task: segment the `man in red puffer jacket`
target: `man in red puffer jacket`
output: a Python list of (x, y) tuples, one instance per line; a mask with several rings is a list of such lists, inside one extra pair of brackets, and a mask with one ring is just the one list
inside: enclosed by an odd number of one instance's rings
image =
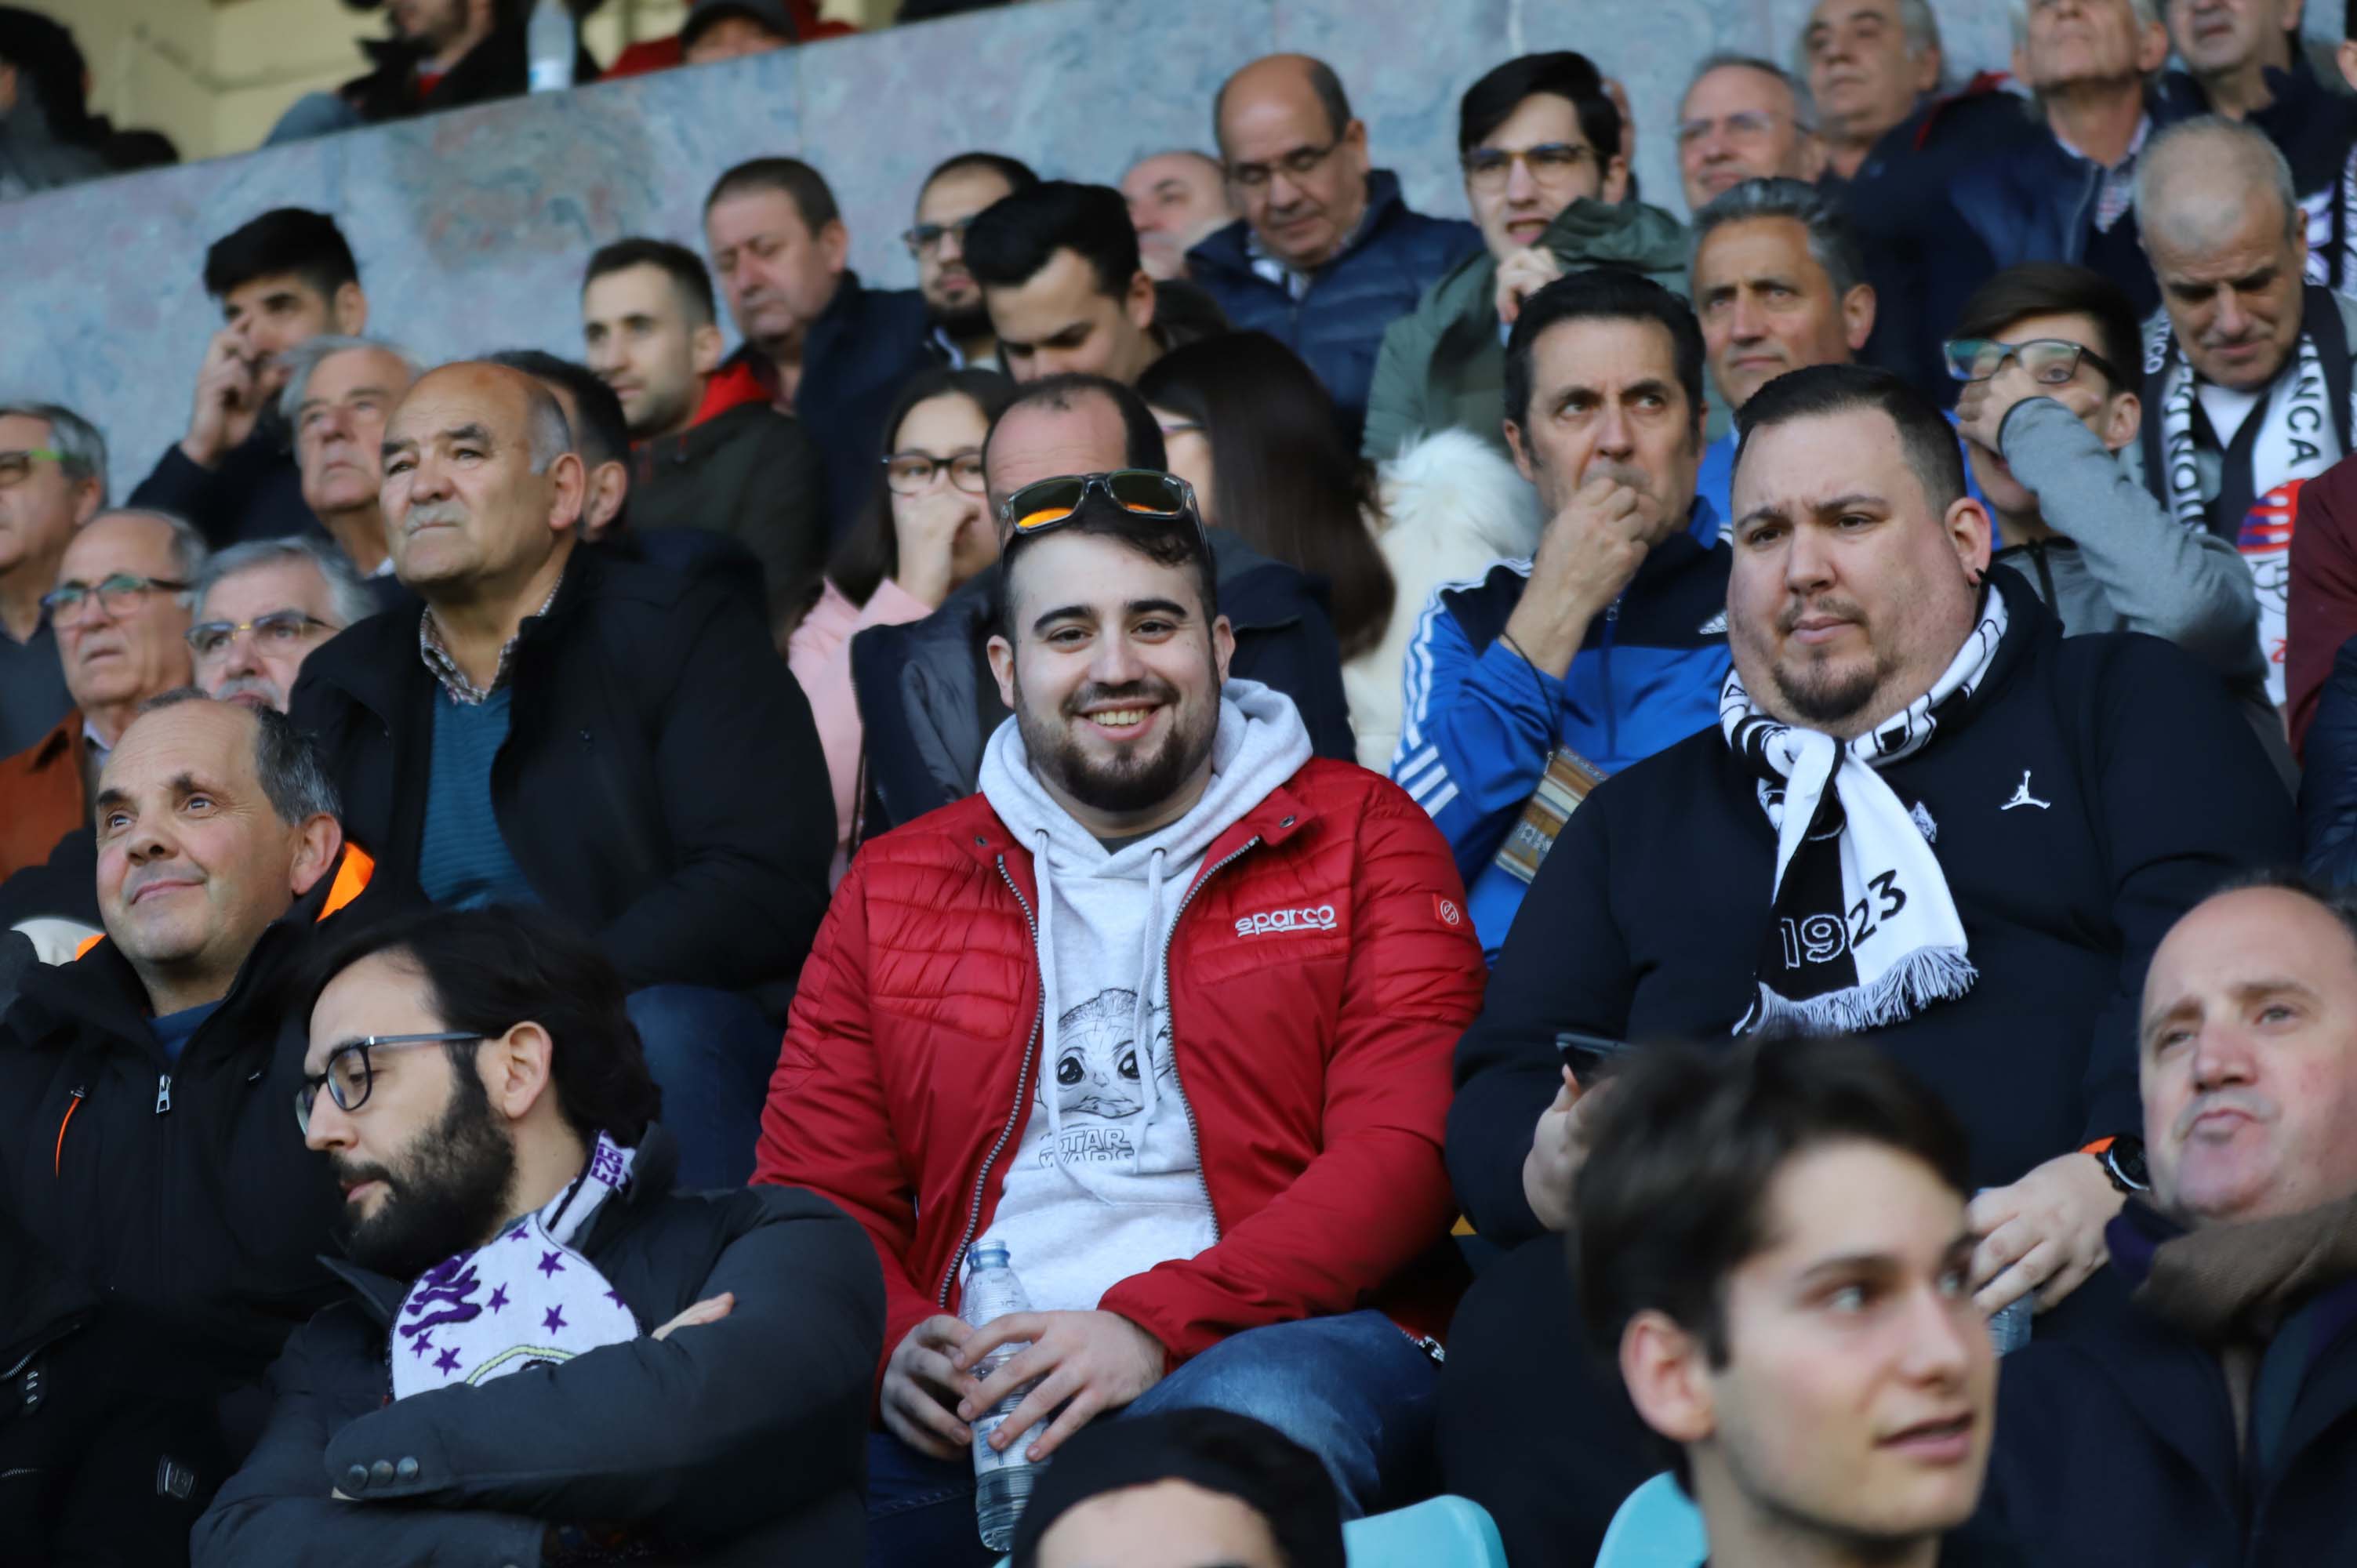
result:
[[(821, 1192), (867, 1228), (885, 1266), (888, 1317), (870, 1478), (871, 1563), (989, 1562), (974, 1530), (970, 1423), (1021, 1384), (1039, 1383), (988, 1439), (996, 1451), (1041, 1457), (1101, 1413), (1210, 1406), (1256, 1415), (1321, 1455), (1352, 1514), (1379, 1508), (1427, 1441), (1437, 1334), (1457, 1292), (1442, 1144), (1451, 1047), (1478, 1005), (1483, 971), (1448, 850), (1423, 811), (1379, 774), (1318, 758), (1291, 701), (1254, 682), (1224, 682), (1232, 644), (1190, 495), (1180, 481), (1136, 473), (1023, 485), (1073, 449), (1046, 437), (1063, 409), (1018, 403), (992, 435), (991, 488), (1025, 528), (1010, 541), (991, 663), (1015, 717), (991, 738), (976, 795), (867, 843), (853, 863), (803, 972), (764, 1121), (757, 1178)], [(955, 1316), (962, 1265), (984, 1239), (1006, 1244), (1035, 1309), (972, 1331)], [(972, 1370), (998, 1344), (1031, 1347), (985, 1380)]]

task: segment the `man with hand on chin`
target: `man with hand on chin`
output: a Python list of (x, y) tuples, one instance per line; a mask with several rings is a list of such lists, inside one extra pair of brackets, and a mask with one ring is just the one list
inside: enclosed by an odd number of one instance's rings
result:
[(257, 1449), (194, 1530), (193, 1559), (203, 1565), (350, 1557), (371, 1562), (600, 1563), (652, 1555), (662, 1561), (856, 1562), (860, 1547), (859, 1466), (864, 1409), (881, 1305), (874, 1259), (845, 1217), (810, 1195), (779, 1190), (673, 1191), (677, 1144), (652, 1119), (660, 1101), (628, 1010), (624, 980), (597, 948), (536, 911), (500, 908), (428, 913), (362, 930), (321, 964), (293, 1110), (345, 1197), (337, 1230), (350, 1261), (325, 1260), (355, 1294), (297, 1330), (271, 1374), (277, 1402)]
[[(864, 1223), (884, 1264), (888, 1309), (869, 1474), (873, 1563), (988, 1563), (974, 1530), (971, 1421), (1028, 1385), (990, 1443), (1042, 1460), (1087, 1422), (1110, 1413), (1212, 1406), (1256, 1416), (1318, 1454), (1353, 1515), (1381, 1509), (1420, 1455), (1437, 1369), (1428, 1350), (1456, 1288), (1447, 1233), (1452, 1212), (1437, 1155), (1448, 1044), (1473, 1011), (1481, 969), (1444, 843), (1400, 789), (1353, 764), (1318, 758), (1289, 698), (1228, 672), (1234, 642), (1190, 489), (1158, 470), (1006, 476), (992, 669), (1012, 716), (988, 742), (978, 794), (867, 843), (852, 863), (802, 973), (764, 1122), (757, 1180), (808, 1187)], [(951, 1314), (972, 1242), (1002, 1241), (1035, 1309), (974, 1330)], [(985, 1380), (974, 1371), (992, 1349), (1028, 1345)]]
[[(1727, 613), (1735, 669), (1720, 691), (1720, 723), (1603, 782), (1566, 824), (1494, 970), (1481, 1016), (1459, 1046), (1449, 1154), (1458, 1193), (1477, 1229), (1514, 1251), (1486, 1271), (1460, 1313), (1440, 1420), (1447, 1479), (1491, 1509), (1516, 1559), (1576, 1561), (1648, 1468), (1618, 1405), (1531, 1343), (1532, 1327), (1567, 1317), (1556, 1232), (1571, 1215), (1599, 1102), (1566, 1079), (1557, 1040), (1566, 1032), (1624, 1041), (1849, 1032), (1868, 1039), (1943, 1100), (1972, 1137), (1970, 1288), (1986, 1312), (2031, 1294), (2050, 1308), (2100, 1269), (2123, 1189), (2094, 1150), (2142, 1125), (2135, 1079), (2136, 999), (2147, 963), (2170, 922), (2240, 865), (2284, 862), (2296, 849), (2290, 803), (2233, 700), (2211, 671), (2158, 639), (2102, 633), (2071, 638), (2014, 572), (1991, 566), (1987, 514), (1965, 495), (1956, 436), (1936, 407), (1885, 371), (1830, 364), (1797, 370), (1765, 385), (1742, 410)], [(1499, 1408), (1545, 1410), (1544, 1428), (1494, 1419)], [(1563, 1369), (1557, 1388), (1533, 1389), (1533, 1366)], [(2169, 768), (2165, 797), (2152, 784), (2157, 757)]]

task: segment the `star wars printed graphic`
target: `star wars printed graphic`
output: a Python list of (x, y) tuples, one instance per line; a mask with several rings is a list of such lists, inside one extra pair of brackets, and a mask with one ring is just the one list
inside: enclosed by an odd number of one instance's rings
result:
[(2291, 479), (2276, 486), (2254, 504), (2243, 521), (2235, 543), (2251, 572), (2258, 607), (2261, 647), (2268, 663), (2268, 696), (2279, 706), (2285, 700), (2285, 657), (2289, 574), (2288, 561), (2299, 492), (2306, 480)]
[[(1191, 1167), (1194, 1163), (1171, 1059), (1169, 1022), (1164, 1009), (1148, 1008), (1145, 1051), (1136, 1040), (1136, 993), (1126, 988), (1109, 988), (1060, 1016), (1054, 1060), (1039, 1084), (1039, 1097), (1054, 1093), (1059, 1119), (1058, 1138), (1041, 1143), (1038, 1157), (1042, 1168), (1054, 1164), (1104, 1166), (1142, 1174)], [(1148, 1120), (1146, 1074), (1152, 1073), (1156, 1115)], [(1176, 1122), (1176, 1138), (1156, 1134)]]

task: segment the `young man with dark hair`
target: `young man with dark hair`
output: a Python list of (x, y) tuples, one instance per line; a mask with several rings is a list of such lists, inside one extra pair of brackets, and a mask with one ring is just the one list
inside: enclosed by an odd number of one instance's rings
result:
[[(888, 1306), (870, 1473), (871, 1564), (988, 1563), (974, 1539), (971, 1423), (1022, 1382), (1041, 1380), (989, 1439), (995, 1450), (1042, 1460), (1097, 1416), (1212, 1406), (1256, 1415), (1318, 1454), (1354, 1514), (1378, 1509), (1420, 1454), (1436, 1370), (1426, 1348), (1452, 1292), (1447, 1189), (1437, 1150), (1448, 1045), (1473, 1010), (1481, 970), (1443, 842), (1399, 789), (1352, 763), (1313, 758), (1308, 728), (1282, 693), (1231, 675), (1235, 634), (1204, 591), (1213, 566), (1189, 489), (1167, 473), (1054, 470), (1013, 483), (1014, 421), (1043, 412), (1018, 403), (990, 452), (1003, 531), (1001, 622), (987, 652), (1006, 721), (992, 734), (976, 795), (866, 844), (854, 858), (803, 974), (771, 1090), (758, 1179), (809, 1187), (862, 1219), (885, 1266)], [(948, 1315), (971, 1241), (1004, 1241), (1034, 1309), (976, 1329)], [(993, 1348), (1022, 1339), (1031, 1348), (986, 1378), (974, 1370)]]
[(1994, 562), (2012, 567), (2060, 619), (2066, 636), (2091, 631), (2139, 631), (2176, 642), (2222, 674), (2248, 701), (2280, 749), (2281, 724), (2266, 695), (2266, 669), (2257, 642), (2258, 608), (2250, 575), (2232, 542), (2207, 530), (2185, 528), (2122, 471), (2115, 455), (2136, 443), (2145, 413), (2139, 392), (2143, 333), (2131, 303), (2118, 286), (2093, 271), (2062, 263), (2029, 263), (1997, 274), (1968, 299), (1948, 346), (1952, 373), (1964, 385), (1956, 408), (1971, 466), (1998, 530)]
[(676, 38), (683, 64), (694, 65), (742, 58), (788, 48), (798, 42), (797, 27), (784, 0), (694, 0)]
[(606, 246), (593, 255), (585, 272), (581, 309), (587, 361), (620, 399), (632, 439), (634, 521), (642, 529), (699, 528), (732, 536), (753, 552), (765, 575), (767, 617), (780, 646), (814, 594), (828, 540), (823, 456), (800, 420), (777, 409), (759, 377), (741, 360), (722, 369), (723, 344), (708, 274), (696, 253), (669, 242), (632, 237)]
[[(361, 43), (375, 68), (368, 74), (343, 84), (336, 92), (361, 124), (372, 124), (523, 95), (530, 90), (531, 75), (527, 31), (533, 5), (528, 0), (396, 0), (390, 7), (393, 28), (392, 38)], [(572, 81), (580, 86), (597, 80), (598, 65), (584, 46), (576, 46)], [(323, 119), (317, 130), (336, 128)]]
[(1361, 450), (1372, 460), (1390, 459), (1412, 438), (1441, 429), (1465, 429), (1505, 451), (1499, 405), (1504, 373), (1503, 336), (1530, 295), (1558, 277), (1604, 264), (1642, 274), (1680, 294), (1685, 290), (1686, 247), (1684, 229), (1667, 213), (1631, 198), (1621, 116), (1591, 60), (1573, 51), (1552, 51), (1509, 59), (1478, 80), (1460, 100), (1457, 135), (1466, 198), (1486, 245), (1433, 283), (1415, 306), (1384, 329), (1369, 396)]
[(981, 286), (1002, 362), (1018, 382), (1070, 372), (1100, 375), (1131, 385), (1168, 347), (1156, 332), (1157, 288), (1141, 265), (1136, 233), (1121, 194), (1108, 187), (1049, 180), (1002, 199), (977, 215), (966, 238), (966, 264)]
[(999, 353), (983, 290), (964, 259), (965, 238), (978, 215), (996, 202), (1037, 187), (1039, 177), (1019, 160), (992, 152), (966, 152), (945, 159), (928, 175), (918, 194), (912, 227), (901, 237), (918, 268), (919, 290), (926, 301), (932, 324), (931, 347), (952, 369), (988, 366)]
[(1443, 1398), (1442, 1450), (1451, 1485), (1491, 1507), (1516, 1556), (1577, 1561), (1645, 1470), (1626, 1435), (1561, 1420), (1543, 1431), (1491, 1416), (1511, 1386), (1530, 1409), (1594, 1410), (1575, 1367), (1535, 1391), (1528, 1326), (1563, 1310), (1559, 1249), (1592, 1127), (1557, 1047), (1562, 1039), (1723, 1038), (1730, 1033), (1858, 1033), (1938, 1093), (1972, 1136), (1972, 1291), (1988, 1312), (2029, 1295), (2050, 1308), (2097, 1270), (2123, 1189), (2090, 1149), (2141, 1125), (2135, 1096), (2135, 990), (2168, 924), (2234, 868), (2294, 854), (2291, 803), (2237, 704), (2212, 671), (2158, 639), (2104, 633), (2071, 637), (2014, 572), (1993, 567), (1986, 511), (1964, 494), (1956, 437), (1937, 406), (1879, 370), (1827, 364), (1788, 372), (1756, 392), (1742, 413), (1726, 611), (1735, 668), (1719, 694), (1717, 724), (1604, 781), (1566, 822), (1493, 972), (1481, 1016), (1458, 1047), (1449, 1153), (1457, 1193), (1480, 1233), (1510, 1249), (1469, 1294)]
[(1265, 330), (1299, 354), (1332, 392), (1350, 439), (1358, 438), (1385, 328), (1413, 308), (1426, 288), (1481, 247), (1481, 231), (1460, 220), (1434, 218), (1408, 209), (1393, 172), (1371, 167), (1366, 125), (1354, 116), (1340, 80), (1326, 63), (1300, 54), (1276, 54), (1254, 60), (1223, 81), (1213, 105), (1213, 128), (1229, 188), (1243, 216), (1188, 252), (1189, 278), (1211, 295), (1237, 330)]
[(721, 175), (704, 203), (705, 236), (714, 273), (744, 345), (719, 371), (725, 378), (742, 369), (757, 378), (781, 412), (795, 413), (816, 443), (825, 467), (828, 537), (837, 539), (855, 521), (872, 490), (874, 467), (881, 453), (884, 419), (902, 382), (931, 362), (929, 310), (920, 292), (868, 290), (847, 263), (851, 240), (832, 191), (819, 171), (799, 159), (771, 156), (738, 165)]
[(0, 1359), (10, 1409), (0, 1437), (0, 1562), (185, 1563), (192, 1523), (253, 1442), (264, 1413), (264, 1372), (301, 1321), (333, 1298), (333, 1281), (318, 1261), (336, 1211), (334, 1186), (304, 1150), (287, 1109), (300, 1079), (301, 1030), (284, 1007), (284, 993), (371, 880), (368, 858), (345, 843), (337, 799), (307, 740), (281, 714), (181, 690), (159, 696), (123, 733), (106, 760), (81, 836), (95, 865), (84, 873), (105, 938), (75, 961), (35, 965), (0, 1023), (0, 1116), (17, 1133), (0, 1145)]
[(1597, 1090), (1593, 1142), (1575, 1195), (1570, 1251), (1587, 1339), (1652, 1433), (1674, 1448), (1679, 1483), (1700, 1508), (1716, 1568), (1927, 1568), (1958, 1562), (1941, 1538), (1964, 1525), (1979, 1501), (1995, 1424), (1996, 1356), (1986, 1321), (1967, 1285), (1973, 1251), (1965, 1136), (1951, 1111), (1871, 1047), (1846, 1039), (1807, 1039), (1647, 1047)]
[[(973, 792), (989, 734), (1007, 715), (986, 662), (987, 639), (998, 630), (999, 568), (994, 565), (961, 585), (933, 614), (911, 624), (871, 627), (853, 641), (853, 671), (863, 725), (870, 800), (863, 817), (874, 832), (903, 823)], [(1295, 704), (1318, 757), (1354, 756), (1337, 645), (1321, 585), (1292, 565), (1264, 557), (1231, 533), (1212, 528), (1208, 536), (1220, 604), (1235, 636), (1234, 674), (1279, 691)], [(1162, 435), (1152, 413), (1130, 386), (1101, 377), (1070, 373), (1028, 382), (994, 422), (985, 444), (985, 483), (994, 507), (1026, 483), (1064, 473), (1167, 467)]]
[(1346, 1568), (1345, 1545), (1334, 1485), (1316, 1455), (1259, 1420), (1222, 1410), (1189, 1409), (1093, 1426), (1067, 1447), (1060, 1461), (1039, 1476), (1024, 1509), (1010, 1555), (1011, 1568), (1095, 1568), (1116, 1562), (1128, 1568)]
[(1727, 672), (1726, 593), (1729, 562), (1717, 513), (1695, 488), (1703, 446), (1703, 340), (1691, 308), (1671, 291), (1631, 273), (1598, 268), (1551, 283), (1531, 296), (1518, 316), (1503, 358), (1505, 434), (1521, 474), (1535, 487), (1548, 521), (1532, 559), (1499, 562), (1478, 578), (1437, 588), (1406, 655), (1400, 741), (1390, 771), (1446, 834), (1469, 891), (1469, 913), (1486, 954), (1495, 957), (1567, 810), (1597, 778), (1624, 768), (1708, 724)]
[(302, 1005), (309, 1036), (293, 1102), (305, 1137), (344, 1193), (334, 1271), (354, 1294), (295, 1333), (271, 1376), (276, 1404), (256, 1450), (194, 1530), (194, 1562), (225, 1565), (350, 1553), (371, 1562), (551, 1563), (640, 1555), (678, 1562), (726, 1552), (765, 1562), (856, 1562), (865, 1411), (883, 1302), (873, 1252), (845, 1216), (809, 1194), (776, 1189), (674, 1192), (677, 1143), (655, 1120), (661, 1098), (642, 1058), (621, 977), (596, 947), (537, 910), (490, 908), (433, 913), (367, 929), (328, 955)]
[(368, 305), (352, 253), (331, 217), (292, 207), (264, 213), (215, 242), (206, 254), (203, 285), (219, 306), (224, 325), (212, 338), (199, 371), (188, 432), (131, 494), (128, 505), (166, 510), (188, 519), (213, 546), (320, 529), (305, 500), (289, 431), (274, 407), (288, 373), (279, 355), (320, 334), (357, 337), (367, 328)]

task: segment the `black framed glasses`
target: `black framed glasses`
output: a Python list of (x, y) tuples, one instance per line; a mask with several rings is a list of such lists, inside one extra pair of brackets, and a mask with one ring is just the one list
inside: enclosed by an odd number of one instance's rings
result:
[(1944, 351), (1950, 374), (1957, 381), (1971, 382), (1992, 379), (2009, 359), (2017, 362), (2040, 384), (2056, 386), (2070, 382), (2083, 360), (2099, 371), (2115, 388), (2123, 384), (2121, 376), (2112, 364), (2093, 349), (2064, 339), (2034, 339), (2017, 344), (1985, 338), (1959, 338), (1945, 343)]
[(1340, 145), (1343, 138), (1339, 136), (1320, 146), (1298, 148), (1271, 162), (1224, 166), (1223, 173), (1228, 181), (1240, 188), (1250, 190), (1265, 188), (1278, 171), (1297, 181), (1314, 173)]
[(945, 238), (954, 238), (962, 248), (974, 220), (972, 216), (946, 224), (920, 222), (904, 231), (901, 238), (912, 256), (931, 255), (938, 251)]
[(300, 644), (308, 631), (315, 628), (334, 632), (340, 628), (298, 609), (291, 608), (272, 612), (246, 622), (210, 621), (195, 625), (185, 634), (188, 644), (199, 659), (214, 659), (225, 654), (240, 633), (251, 632), (257, 645), (265, 648), (291, 649)]
[(54, 448), (28, 448), (0, 451), (0, 489), (10, 488), (25, 480), (29, 476), (33, 463), (43, 461), (64, 463), (66, 454)]
[(1013, 540), (1028, 537), (1069, 521), (1092, 494), (1142, 521), (1168, 523), (1186, 522), (1192, 527), (1200, 542), (1204, 539), (1192, 486), (1179, 477), (1157, 470), (1125, 469), (1108, 472), (1049, 478), (1021, 487), (1001, 502), (997, 514)]
[(372, 1089), (374, 1072), (371, 1055), (375, 1050), (426, 1044), (454, 1044), (482, 1040), (489, 1036), (463, 1031), (365, 1036), (339, 1046), (329, 1055), (322, 1073), (306, 1074), (295, 1090), (295, 1109), (299, 1129), (307, 1136), (309, 1117), (320, 1090), (326, 1089), (339, 1110), (350, 1114), (365, 1103)]
[(1466, 153), (1459, 161), (1469, 187), (1487, 192), (1502, 188), (1509, 181), (1513, 166), (1522, 164), (1534, 182), (1542, 186), (1556, 186), (1570, 179), (1582, 165), (1595, 158), (1594, 150), (1584, 144), (1544, 143), (1523, 149), (1478, 147)]
[(938, 476), (946, 471), (953, 487), (977, 496), (987, 491), (982, 456), (978, 451), (961, 452), (946, 457), (913, 449), (887, 455), (883, 459), (888, 487), (892, 492), (904, 495), (920, 494), (932, 487)]
[(120, 618), (130, 613), (147, 594), (165, 591), (178, 592), (189, 586), (185, 581), (153, 578), (121, 573), (111, 575), (95, 584), (68, 581), (40, 598), (39, 604), (54, 619), (78, 611), (93, 597), (109, 615)]

